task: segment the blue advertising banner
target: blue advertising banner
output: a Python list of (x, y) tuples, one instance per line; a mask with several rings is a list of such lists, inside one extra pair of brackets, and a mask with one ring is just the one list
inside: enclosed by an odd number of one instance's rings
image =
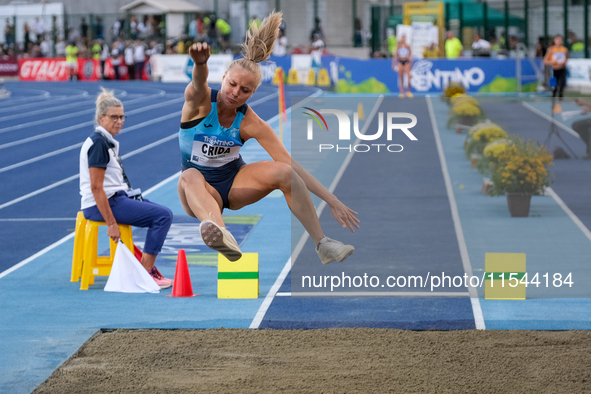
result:
[[(421, 59), (414, 62), (411, 73), (411, 85), (413, 91), (425, 93), (434, 93), (441, 92), (449, 82), (459, 82), (470, 92), (517, 92), (516, 59), (472, 59), (458, 60), (436, 59)], [(392, 59), (371, 59), (365, 60), (329, 57), (322, 58), (323, 66), (333, 74), (338, 71), (337, 93), (377, 93), (398, 92), (398, 73), (393, 70)], [(521, 59), (522, 91), (535, 91), (537, 80), (534, 67), (529, 59)]]

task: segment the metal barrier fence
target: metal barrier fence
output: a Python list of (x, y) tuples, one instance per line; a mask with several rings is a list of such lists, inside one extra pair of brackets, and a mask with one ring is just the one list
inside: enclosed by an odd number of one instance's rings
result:
[[(524, 44), (530, 53), (534, 55), (539, 42), (547, 48), (551, 43), (551, 39), (560, 33), (564, 38), (564, 45), (568, 47), (572, 58), (589, 57), (589, 24), (591, 13), (590, 0), (502, 0), (494, 1), (445, 3), (445, 28), (453, 32), (461, 41), (465, 49), (469, 49), (472, 45), (474, 33), (478, 33), (502, 52), (514, 51), (519, 43)], [(389, 5), (372, 5), (372, 51), (386, 52), (387, 28), (395, 29), (396, 25), (403, 23), (402, 0), (391, 1)]]

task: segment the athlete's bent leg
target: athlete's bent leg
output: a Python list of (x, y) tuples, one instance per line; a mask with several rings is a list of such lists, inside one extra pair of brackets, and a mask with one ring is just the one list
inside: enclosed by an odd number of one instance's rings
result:
[(308, 190), (304, 182), (298, 174), (294, 171), (290, 165), (284, 163), (268, 161), (264, 161), (246, 165), (237, 174), (229, 194), (230, 209), (238, 209), (251, 204), (261, 199), (274, 190), (282, 190), (288, 205), (293, 213), (308, 232), (316, 246), (324, 236)]
[(206, 181), (202, 174), (196, 169), (191, 169), (184, 170), (179, 179), (178, 188), (179, 198), (184, 209), (189, 215), (198, 219), (201, 221), (211, 219), (220, 226), (224, 226), (221, 212), (223, 205), (221, 197), (217, 191), (210, 185)]

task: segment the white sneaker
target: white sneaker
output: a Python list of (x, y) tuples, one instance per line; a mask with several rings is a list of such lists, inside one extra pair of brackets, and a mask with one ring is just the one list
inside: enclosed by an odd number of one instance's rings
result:
[(235, 239), (229, 231), (219, 226), (210, 220), (205, 220), (201, 222), (199, 229), (201, 236), (207, 246), (219, 252), (231, 261), (238, 261), (242, 256), (239, 246)]
[(342, 242), (331, 239), (326, 236), (320, 240), (319, 244), (316, 249), (317, 253), (319, 256), (323, 264), (328, 264), (334, 261), (341, 262), (351, 255), (356, 249), (351, 245), (344, 245)]

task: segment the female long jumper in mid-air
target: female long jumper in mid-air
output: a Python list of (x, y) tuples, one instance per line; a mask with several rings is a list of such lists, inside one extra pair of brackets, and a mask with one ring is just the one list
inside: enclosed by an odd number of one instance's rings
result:
[[(335, 261), (341, 262), (353, 253), (354, 247), (326, 237), (322, 230), (309, 193), (314, 193), (328, 204), (333, 215), (343, 228), (348, 227), (353, 233), (358, 224), (357, 213), (346, 206), (302, 167), (292, 159), (272, 128), (255, 113), (246, 103), (261, 83), (261, 72), (257, 63), (264, 61), (272, 52), (282, 19), (282, 14), (274, 12), (258, 27), (253, 23), (243, 46), (245, 56), (232, 62), (223, 77), (220, 91), (209, 88), (207, 81), (208, 74), (207, 61), (210, 55), (210, 49), (206, 43), (192, 44), (189, 53), (194, 62), (192, 82), (186, 88), (179, 136), (183, 170), (178, 185), (179, 197), (185, 211), (190, 215), (200, 220), (200, 233), (206, 245), (222, 254), (231, 261), (237, 261), (242, 254), (236, 240), (223, 224), (222, 213), (224, 208), (236, 210), (260, 200), (277, 188), (282, 191), (292, 212), (303, 225), (316, 245), (316, 250), (323, 264)], [(246, 141), (255, 138), (274, 160), (246, 164), (238, 152)]]

